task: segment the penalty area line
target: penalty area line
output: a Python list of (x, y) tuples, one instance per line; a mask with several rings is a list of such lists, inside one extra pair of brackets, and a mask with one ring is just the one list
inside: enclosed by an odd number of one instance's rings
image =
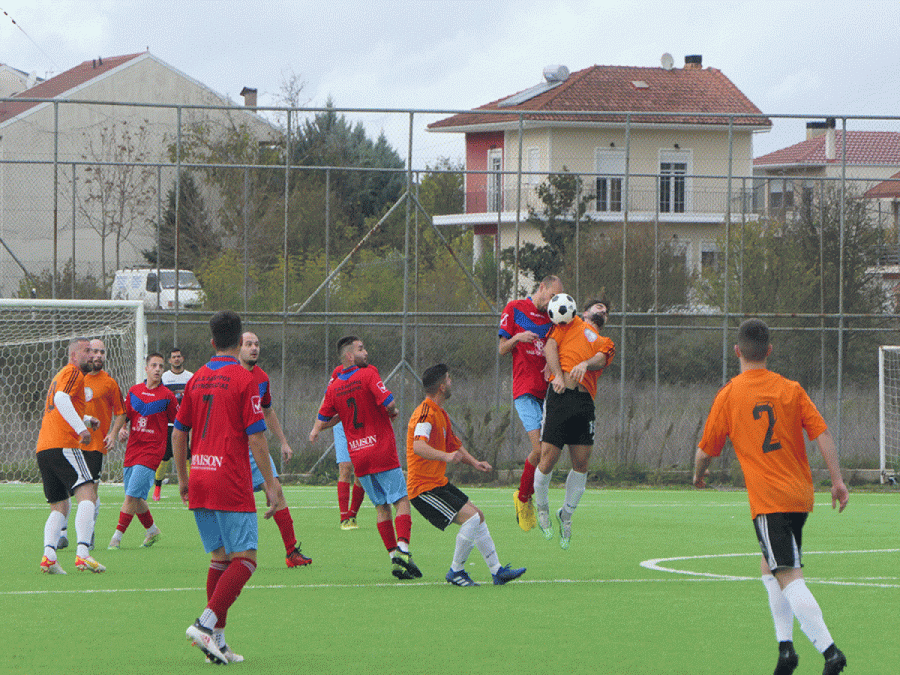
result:
[[(761, 556), (759, 551), (751, 553), (733, 553), (684, 556), (651, 559), (640, 562), (640, 566), (650, 570), (671, 574), (682, 575), (691, 578), (701, 578), (709, 580), (732, 581), (756, 581), (760, 577), (730, 575), (679, 569), (675, 567), (664, 566), (660, 563), (669, 563), (694, 560), (704, 560), (724, 558)], [(842, 586), (853, 586), (883, 588), (900, 588), (900, 584), (876, 583), (866, 580), (854, 581), (807, 577), (806, 580), (813, 583)], [(869, 550), (848, 550), (804, 552), (804, 555), (834, 555), (888, 553), (898, 553), (900, 549), (873, 549)]]

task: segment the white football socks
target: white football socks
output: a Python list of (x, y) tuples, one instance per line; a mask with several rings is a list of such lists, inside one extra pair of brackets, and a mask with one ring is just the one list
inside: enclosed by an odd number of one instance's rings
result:
[(545, 474), (541, 472), (539, 468), (536, 467), (534, 477), (534, 493), (533, 497), (535, 507), (541, 511), (549, 511), (549, 488), (552, 474)]
[(78, 545), (77, 546), (77, 555), (85, 559), (90, 556), (89, 546), (92, 538), (94, 526), (94, 513), (96, 509), (95, 505), (90, 499), (85, 499), (78, 503), (75, 519), (75, 526)]
[(457, 572), (463, 570), (468, 557), (475, 545), (475, 539), (480, 523), (480, 517), (476, 514), (461, 524), (457, 535), (451, 570)]
[(49, 515), (45, 524), (44, 537), (44, 554), (51, 560), (57, 560), (56, 547), (60, 537), (61, 528), (66, 523), (66, 516), (55, 510), (51, 510)]
[(807, 587), (803, 578), (795, 580), (786, 586), (782, 592), (799, 622), (802, 630), (821, 654), (834, 642), (824, 621), (821, 609), (814, 597)]
[(570, 517), (577, 507), (586, 489), (587, 473), (576, 472), (574, 469), (568, 472), (565, 488), (565, 501), (562, 508), (564, 513)]
[(769, 603), (774, 623), (776, 638), (777, 642), (793, 641), (793, 631), (794, 615), (790, 605), (785, 597), (777, 580), (772, 574), (762, 575), (762, 582), (768, 594)]
[(481, 522), (476, 533), (475, 544), (493, 575), (501, 568), (494, 543), (485, 522)]

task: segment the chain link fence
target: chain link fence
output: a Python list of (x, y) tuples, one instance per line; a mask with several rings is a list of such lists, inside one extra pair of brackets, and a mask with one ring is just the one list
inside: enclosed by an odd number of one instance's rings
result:
[[(49, 101), (44, 127), (4, 135), (0, 157), (0, 266), (3, 296), (108, 297), (113, 271), (129, 266), (192, 269), (202, 281), (208, 303), (203, 311), (147, 309), (149, 349), (181, 347), (192, 371), (210, 356), (206, 321), (212, 309), (236, 308), (263, 343), (260, 364), (272, 377), (276, 408), (296, 454), (286, 473), (335, 473), (333, 455), (305, 441), (335, 362), (334, 344), (343, 334), (358, 334), (402, 408), (396, 430), (402, 454), (406, 420), (422, 396), (418, 377), (432, 363), (449, 363), (456, 387), (447, 408), (470, 450), (504, 472), (520, 467), (529, 443), (511, 406), (511, 360), (497, 354), (497, 323), (505, 301), (529, 291), (534, 275), (524, 264), (525, 245), (542, 243), (532, 214), (542, 215), (541, 187), (555, 174), (578, 179), (568, 236), (561, 277), (578, 301), (604, 292), (614, 308), (604, 331), (617, 343), (616, 358), (603, 374), (597, 397), (597, 441), (592, 465), (599, 476), (654, 480), (689, 468), (716, 388), (738, 371), (732, 348), (738, 323), (751, 313), (771, 323), (775, 348), (770, 367), (806, 386), (836, 434), (845, 467), (861, 472), (878, 468), (877, 345), (900, 343), (897, 309), (900, 119), (840, 118), (830, 127), (838, 139), (836, 156), (807, 165), (752, 165), (752, 134), (724, 115), (717, 143), (682, 130), (659, 132), (648, 141), (623, 112), (601, 130), (584, 130), (555, 149), (551, 166), (527, 113), (518, 113), (498, 137), (501, 151), (466, 156), (460, 134), (428, 133), (428, 126), (458, 111), (302, 109), (259, 110), (252, 128), (235, 123), (235, 111), (209, 106), (163, 106)], [(383, 130), (366, 154), (339, 154), (314, 143), (329, 118), (359, 142), (368, 128)], [(861, 134), (885, 153), (880, 164), (864, 164), (841, 150)], [(803, 141), (798, 117), (769, 115), (774, 130), (789, 128)]]

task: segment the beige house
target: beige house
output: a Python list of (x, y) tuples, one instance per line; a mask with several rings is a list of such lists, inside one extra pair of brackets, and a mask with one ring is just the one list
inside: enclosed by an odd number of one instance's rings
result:
[[(222, 96), (148, 52), (87, 61), (43, 82), (25, 74), (23, 87), (19, 70), (0, 71), (0, 90), (8, 97), (0, 101), (0, 239), (0, 295), (7, 297), (16, 293), (25, 270), (34, 275), (52, 267), (55, 256), (59, 270), (72, 258), (80, 274), (108, 275), (117, 268), (143, 264), (142, 250), (154, 248), (154, 225), (177, 175), (170, 163), (169, 148), (177, 139), (179, 122), (183, 131), (199, 121), (223, 129), (245, 125), (262, 138), (274, 138), (277, 132), (268, 121)], [(174, 106), (222, 106), (222, 109), (180, 108)]]
[(872, 200), (872, 209), (883, 211), (882, 223), (888, 224), (888, 218), (896, 225), (896, 202), (895, 175), (900, 167), (900, 132), (850, 130), (846, 132), (846, 149), (844, 143), (845, 131), (836, 128), (836, 121), (831, 117), (827, 120), (807, 123), (806, 140), (756, 158), (753, 164), (756, 187), (756, 206), (761, 213), (774, 218), (796, 218), (804, 208), (809, 208), (818, 192), (829, 186), (837, 187), (844, 175), (854, 195)]
[[(649, 228), (658, 224), (661, 238), (678, 240), (691, 269), (714, 263), (718, 252), (717, 241), (728, 213), (737, 218), (750, 201), (741, 197), (751, 189), (753, 132), (767, 131), (772, 123), (716, 68), (703, 68), (701, 56), (687, 56), (683, 68), (675, 68), (670, 55), (664, 55), (661, 67), (594, 66), (570, 74), (565, 66), (550, 66), (544, 70), (544, 82), (526, 90), (429, 125), (429, 131), (466, 134), (466, 196), (464, 213), (435, 217), (436, 225), (470, 225), (476, 234), (476, 257), (484, 246), (510, 247), (516, 244), (516, 221), (519, 225), (519, 242), (543, 243), (536, 228), (525, 225), (529, 207), (540, 207), (535, 188), (551, 173), (565, 170), (579, 174), (592, 199), (587, 216), (600, 231), (621, 228), (627, 214), (628, 228)], [(729, 201), (728, 172), (733, 176)], [(519, 185), (520, 149), (521, 145), (521, 193)]]

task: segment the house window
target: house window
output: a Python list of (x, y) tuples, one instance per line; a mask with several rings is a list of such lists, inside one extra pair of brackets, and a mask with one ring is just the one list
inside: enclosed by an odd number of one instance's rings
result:
[(774, 179), (770, 182), (769, 203), (770, 208), (775, 210), (782, 209), (791, 209), (794, 205), (793, 183), (780, 177), (779, 179)]
[(501, 211), (503, 206), (502, 201), (502, 149), (495, 148), (488, 151), (488, 171), (492, 172), (487, 175), (487, 205), (488, 211)]
[(660, 158), (659, 183), (659, 211), (665, 213), (685, 213), (688, 209), (688, 192), (687, 177), (690, 160), (690, 154), (686, 152), (662, 152)]
[(625, 171), (625, 164), (626, 158), (624, 150), (616, 150), (596, 149), (596, 156), (596, 211), (601, 212), (621, 212), (623, 203), (623, 178)]
[(724, 255), (719, 249), (717, 245), (713, 242), (703, 242), (701, 245), (701, 272), (713, 272), (718, 273), (722, 271), (724, 266)]
[(527, 149), (526, 159), (527, 157), (525, 183), (528, 188), (535, 189), (540, 182), (538, 173), (540, 160), (540, 148), (532, 147)]

